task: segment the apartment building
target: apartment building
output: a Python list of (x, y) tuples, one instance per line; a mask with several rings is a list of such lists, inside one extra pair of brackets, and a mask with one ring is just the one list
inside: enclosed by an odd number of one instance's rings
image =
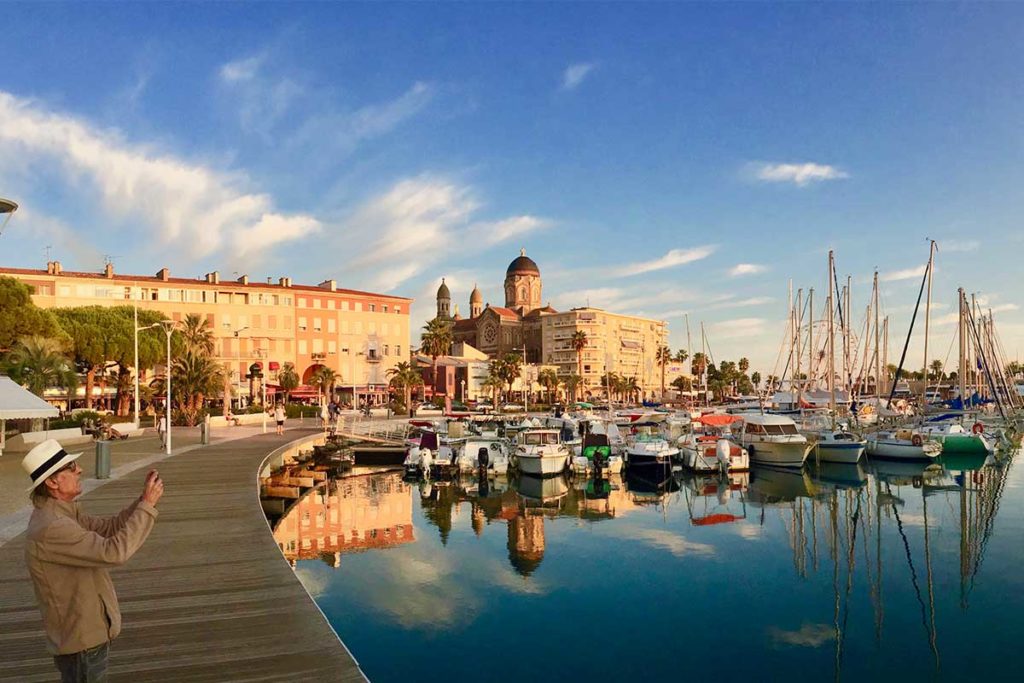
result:
[[(601, 393), (601, 378), (609, 371), (624, 377), (636, 379), (645, 396), (655, 396), (660, 391), (661, 369), (655, 359), (657, 348), (668, 344), (668, 327), (667, 322), (607, 312), (601, 309), (587, 307), (546, 315), (541, 318), (542, 355), (545, 363), (557, 366), (560, 378), (577, 373), (582, 365), (582, 376), (588, 390)], [(577, 330), (586, 333), (587, 344), (578, 355), (572, 344), (572, 339)]]
[(229, 376), (243, 397), (249, 393), (248, 383), (243, 380), (251, 365), (258, 362), (271, 385), (285, 363), (293, 363), (304, 384), (321, 365), (340, 373), (342, 393), (357, 393), (364, 400), (386, 396), (386, 370), (409, 357), (409, 316), (412, 299), (341, 288), (331, 279), (314, 286), (293, 284), (289, 277), (256, 281), (245, 275), (233, 280), (222, 280), (216, 271), (199, 278), (175, 278), (166, 267), (152, 276), (115, 274), (112, 264), (99, 273), (64, 271), (59, 262), (48, 262), (46, 270), (0, 268), (0, 276), (14, 277), (36, 288), (32, 299), (40, 308), (137, 304), (142, 309), (154, 310), (176, 321), (192, 313), (206, 317), (215, 335), (215, 355), (229, 370)]

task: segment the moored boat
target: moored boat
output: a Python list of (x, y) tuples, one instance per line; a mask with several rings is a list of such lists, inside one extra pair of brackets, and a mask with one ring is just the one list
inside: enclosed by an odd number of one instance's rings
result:
[(770, 414), (747, 414), (742, 416), (744, 423), (740, 444), (746, 448), (752, 463), (770, 465), (778, 467), (802, 467), (806, 460), (808, 454), (813, 447), (804, 436), (798, 432), (795, 422), (787, 416)]

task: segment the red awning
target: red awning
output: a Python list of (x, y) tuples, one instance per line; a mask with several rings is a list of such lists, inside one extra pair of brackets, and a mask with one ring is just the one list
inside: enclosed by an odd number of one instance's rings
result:
[(723, 414), (705, 414), (700, 417), (699, 420), (702, 424), (718, 427), (724, 426), (743, 419), (739, 416)]

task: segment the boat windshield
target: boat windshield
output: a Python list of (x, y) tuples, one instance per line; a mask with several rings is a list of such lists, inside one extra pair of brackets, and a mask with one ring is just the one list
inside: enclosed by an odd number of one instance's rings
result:
[(524, 444), (529, 445), (549, 445), (558, 443), (557, 433), (540, 432), (542, 433), (524, 433)]
[(770, 435), (794, 435), (798, 434), (795, 424), (790, 424), (774, 425), (770, 424), (768, 425), (764, 425), (765, 432)]

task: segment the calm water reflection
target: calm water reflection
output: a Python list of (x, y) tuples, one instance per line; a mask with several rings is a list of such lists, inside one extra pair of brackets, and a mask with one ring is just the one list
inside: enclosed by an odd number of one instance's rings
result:
[(1011, 458), (923, 465), (879, 461), (857, 466), (831, 465), (799, 472), (760, 469), (728, 478), (680, 478), (661, 483), (630, 479), (594, 482), (536, 479), (406, 483), (398, 472), (352, 475), (312, 490), (274, 521), (276, 540), (372, 681), (427, 680), (463, 676), (505, 681), (561, 677), (594, 680), (668, 680), (711, 675), (715, 680), (812, 679), (955, 680), (1016, 677), (1014, 653), (1023, 634), (1024, 585), (1020, 565), (1024, 525), (1024, 497)]

